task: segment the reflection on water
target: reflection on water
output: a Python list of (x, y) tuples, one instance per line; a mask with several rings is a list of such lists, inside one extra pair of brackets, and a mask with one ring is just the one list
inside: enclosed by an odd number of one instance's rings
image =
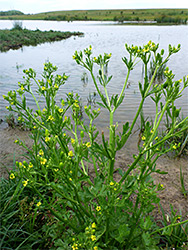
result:
[[(44, 62), (49, 61), (58, 67), (58, 74), (65, 73), (70, 76), (68, 82), (61, 88), (57, 97), (59, 101), (67, 92), (73, 91), (81, 96), (83, 103), (87, 103), (88, 97), (96, 91), (88, 75), (88, 83), (84, 85), (82, 79), (83, 75), (87, 72), (81, 68), (72, 60), (72, 56), (75, 50), (82, 50), (92, 44), (94, 55), (101, 53), (112, 53), (112, 58), (110, 62), (108, 72), (113, 76), (108, 89), (110, 95), (120, 93), (122, 87), (126, 76), (126, 68), (121, 59), (126, 53), (124, 46), (125, 43), (137, 45), (142, 45), (151, 40), (157, 43), (159, 42), (161, 48), (168, 49), (168, 43), (176, 46), (180, 43), (182, 47), (180, 52), (172, 57), (168, 64), (175, 74), (177, 79), (188, 74), (188, 48), (187, 44), (188, 32), (188, 26), (139, 26), (113, 25), (109, 22), (104, 23), (102, 22), (71, 22), (31, 21), (23, 21), (23, 27), (30, 29), (50, 30), (73, 31), (77, 31), (84, 32), (84, 37), (72, 37), (68, 39), (52, 43), (47, 43), (39, 45), (35, 47), (31, 46), (25, 47), (21, 50), (10, 51), (0, 54), (1, 67), (0, 68), (0, 118), (4, 117), (7, 112), (5, 108), (6, 104), (1, 96), (10, 90), (17, 89), (17, 81), (23, 81), (23, 75), (22, 70), (30, 67), (36, 70), (39, 79), (42, 72)], [(142, 81), (142, 65), (138, 64), (130, 76), (130, 86), (126, 89), (125, 100), (115, 115), (117, 121), (121, 122), (132, 119), (138, 106), (140, 100), (140, 96), (138, 88), (138, 81)], [(184, 115), (188, 114), (188, 90), (186, 90), (181, 98), (177, 101), (177, 105), (182, 108)], [(154, 114), (154, 108), (150, 100), (145, 103), (144, 109), (146, 115), (152, 117)], [(99, 118), (100, 125), (105, 126), (108, 115), (104, 111)], [(12, 22), (10, 21), (0, 21), (0, 28), (12, 28)], [(28, 104), (33, 105), (30, 99)]]

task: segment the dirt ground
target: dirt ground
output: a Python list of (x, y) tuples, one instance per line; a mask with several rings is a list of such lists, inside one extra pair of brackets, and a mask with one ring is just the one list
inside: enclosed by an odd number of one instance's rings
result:
[[(188, 219), (188, 198), (186, 199), (183, 195), (181, 191), (180, 174), (180, 168), (181, 166), (184, 176), (185, 187), (188, 191), (188, 155), (180, 158), (170, 158), (165, 155), (160, 158), (157, 162), (157, 169), (160, 169), (169, 173), (165, 175), (160, 175), (156, 174), (153, 176), (156, 182), (157, 183), (162, 183), (165, 189), (159, 192), (159, 196), (161, 200), (162, 205), (166, 214), (168, 214), (170, 210), (170, 204), (172, 204), (177, 211), (178, 214), (182, 214), (184, 219)], [(28, 136), (28, 132), (17, 129), (6, 128), (4, 129), (0, 129), (0, 176), (7, 178), (8, 176), (7, 169), (9, 170), (13, 168), (14, 162), (18, 160), (21, 161), (24, 159), (23, 152), (24, 154), (23, 148), (15, 144), (14, 141), (18, 138), (26, 142), (26, 145), (30, 147), (32, 145), (32, 141)], [(126, 168), (131, 163), (133, 152), (135, 155), (136, 141), (137, 140), (133, 139), (128, 142), (128, 146), (119, 153), (116, 162), (116, 167)]]

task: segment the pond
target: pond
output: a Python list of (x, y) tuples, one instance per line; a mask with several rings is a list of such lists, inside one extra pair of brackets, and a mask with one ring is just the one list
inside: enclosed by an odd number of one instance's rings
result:
[[(113, 76), (108, 88), (110, 95), (120, 93), (123, 84), (126, 77), (126, 68), (121, 58), (126, 56), (125, 43), (137, 45), (141, 45), (145, 44), (150, 40), (156, 43), (160, 43), (160, 48), (167, 50), (169, 44), (176, 45), (181, 44), (181, 48), (180, 52), (172, 56), (170, 61), (168, 62), (168, 66), (176, 76), (177, 80), (188, 74), (188, 48), (187, 44), (188, 38), (188, 25), (172, 26), (136, 25), (115, 25), (111, 22), (83, 22), (85, 21), (71, 22), (41, 21), (23, 21), (23, 27), (30, 29), (70, 31), (77, 31), (84, 32), (84, 37), (72, 37), (66, 40), (50, 43), (41, 44), (35, 47), (31, 46), (16, 50), (11, 50), (0, 54), (0, 60), (1, 64), (0, 71), (0, 118), (4, 118), (7, 113), (5, 106), (8, 104), (3, 100), (2, 95), (7, 93), (10, 90), (16, 89), (18, 81), (23, 81), (23, 69), (31, 68), (35, 69), (40, 80), (44, 62), (49, 61), (58, 67), (58, 74), (65, 73), (70, 76), (67, 83), (61, 88), (57, 97), (59, 99), (65, 96), (65, 93), (73, 91), (81, 96), (83, 104), (87, 104), (88, 94), (93, 94), (95, 90), (90, 78), (87, 85), (82, 83), (81, 78), (86, 71), (79, 67), (72, 58), (75, 50), (82, 50), (92, 44), (94, 56), (96, 56), (100, 53), (112, 53), (112, 57), (109, 66), (108, 73)], [(142, 81), (142, 65), (138, 64), (135, 69), (131, 73), (129, 81), (130, 85), (126, 90), (124, 102), (116, 113), (116, 120), (120, 123), (131, 120), (135, 113), (139, 103), (140, 97), (138, 86), (138, 81)], [(188, 88), (177, 102), (177, 106), (182, 108), (184, 116), (188, 114)], [(150, 101), (146, 101), (144, 108), (145, 116), (152, 117), (154, 113), (154, 107)], [(12, 28), (14, 22), (1, 20), (0, 23), (0, 29), (8, 28)], [(99, 118), (99, 122), (101, 127), (105, 126), (109, 116), (104, 112)], [(33, 102), (29, 102), (31, 107)]]

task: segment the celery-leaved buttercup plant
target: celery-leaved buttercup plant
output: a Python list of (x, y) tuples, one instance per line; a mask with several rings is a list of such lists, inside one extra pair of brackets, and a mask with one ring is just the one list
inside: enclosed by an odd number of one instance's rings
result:
[[(158, 249), (160, 240), (160, 234), (165, 234), (165, 228), (159, 228), (154, 221), (151, 214), (158, 203), (157, 191), (161, 189), (161, 185), (155, 185), (151, 177), (151, 173), (166, 174), (156, 168), (156, 162), (159, 157), (178, 146), (172, 143), (169, 148), (165, 147), (165, 141), (179, 135), (188, 128), (182, 125), (187, 121), (187, 117), (178, 123), (179, 110), (175, 106), (176, 99), (180, 98), (184, 89), (188, 86), (188, 80), (186, 76), (181, 80), (174, 81), (174, 74), (167, 67), (164, 73), (166, 78), (163, 84), (153, 84), (157, 70), (169, 60), (170, 56), (180, 50), (180, 45), (176, 48), (169, 45), (168, 55), (164, 58), (164, 50), (158, 51), (159, 45), (151, 42), (142, 47), (125, 45), (128, 56), (122, 59), (127, 69), (127, 74), (121, 93), (110, 96), (108, 92), (108, 85), (113, 77), (107, 75), (106, 69), (112, 54), (106, 54), (93, 57), (91, 45), (82, 52), (75, 52), (73, 59), (82, 67), (88, 70), (90, 74), (100, 99), (99, 105), (109, 113), (109, 140), (106, 139), (103, 131), (100, 137), (94, 121), (100, 113), (100, 108), (94, 109), (89, 106), (84, 106), (84, 113), (89, 119), (89, 125), (80, 116), (81, 110), (80, 97), (76, 94), (68, 93), (66, 98), (58, 105), (55, 98), (58, 90), (68, 78), (65, 74), (59, 76), (53, 73), (58, 69), (50, 63), (45, 63), (43, 76), (42, 80), (37, 80), (34, 69), (25, 70), (25, 83), (19, 83), (20, 88), (16, 91), (11, 91), (4, 97), (9, 103), (8, 109), (18, 113), (18, 119), (26, 124), (31, 130), (31, 136), (33, 140), (33, 147), (28, 149), (23, 142), (16, 139), (16, 143), (26, 148), (28, 152), (28, 161), (16, 163), (17, 171), (10, 174), (10, 179), (18, 181), (18, 185), (33, 191), (38, 198), (36, 206), (51, 213), (54, 219), (52, 245), (59, 249)], [(125, 91), (129, 77), (135, 66), (141, 60), (144, 65), (144, 81), (139, 86), (141, 100), (132, 123), (125, 122), (122, 131), (117, 133), (117, 127), (114, 121), (114, 114), (123, 101)], [(125, 146), (143, 109), (146, 98), (151, 98), (155, 106), (155, 118), (153, 122), (145, 121), (142, 142), (138, 148), (138, 154), (133, 155), (133, 160), (126, 170), (119, 170), (119, 177), (115, 176), (114, 164), (117, 152)], [(167, 113), (171, 121), (171, 128), (161, 138), (158, 131), (163, 118)], [(37, 109), (32, 111), (27, 105), (26, 96), (31, 95), (35, 102)], [(154, 58), (155, 70), (152, 77), (148, 78), (148, 66), (151, 58)], [(32, 82), (38, 85), (37, 98), (32, 91)], [(99, 67), (97, 77), (94, 72), (95, 67)], [(40, 99), (44, 99), (44, 104), (39, 103)], [(89, 174), (92, 167), (94, 174)], [(183, 220), (182, 224), (188, 222)]]

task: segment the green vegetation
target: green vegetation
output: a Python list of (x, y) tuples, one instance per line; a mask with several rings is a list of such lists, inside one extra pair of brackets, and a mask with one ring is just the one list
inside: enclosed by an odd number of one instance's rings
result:
[(12, 16), (15, 15), (13, 16), (18, 15), (24, 15), (24, 13), (20, 11), (14, 10), (10, 10), (8, 11), (0, 11), (0, 16)]
[[(188, 129), (184, 129), (182, 134), (174, 138), (171, 138), (166, 142), (167, 146), (168, 147), (170, 143), (175, 142), (176, 145), (180, 145), (177, 147), (176, 148), (176, 156), (179, 156), (183, 154), (187, 154), (188, 152)], [(171, 121), (172, 117), (170, 113), (167, 113), (165, 118), (166, 118), (164, 122), (166, 129), (163, 133), (164, 134), (168, 131), (170, 130), (172, 124)], [(181, 130), (184, 126), (187, 127), (188, 127), (188, 121), (185, 123), (180, 124), (182, 123), (180, 122), (184, 120), (184, 116), (180, 117), (180, 109), (176, 111), (177, 113), (177, 119), (181, 126), (176, 132), (179, 130)]]
[[(100, 108), (93, 108), (85, 105), (83, 112), (88, 121), (81, 119), (80, 114), (82, 107), (78, 94), (71, 92), (57, 105), (56, 98), (59, 89), (64, 85), (68, 78), (65, 74), (61, 75), (56, 73), (57, 67), (48, 62), (44, 64), (42, 79), (37, 79), (37, 74), (32, 68), (24, 70), (25, 76), (23, 82), (18, 82), (18, 90), (10, 91), (4, 98), (9, 104), (6, 109), (18, 115), (18, 121), (22, 122), (30, 131), (33, 145), (30, 149), (22, 140), (18, 139), (14, 142), (27, 150), (26, 161), (15, 163), (14, 169), (9, 172), (9, 180), (2, 182), (1, 195), (1, 217), (2, 223), (0, 227), (1, 249), (29, 249), (86, 250), (128, 250), (187, 249), (188, 244), (187, 240), (188, 218), (183, 218), (171, 206), (171, 214), (167, 217), (162, 208), (163, 219), (159, 224), (154, 218), (155, 207), (160, 208), (160, 200), (157, 193), (164, 189), (162, 184), (156, 184), (152, 177), (153, 173), (162, 175), (167, 173), (156, 168), (156, 162), (160, 156), (175, 150), (178, 146), (174, 139), (188, 129), (187, 117), (178, 122), (179, 111), (175, 105), (175, 101), (180, 98), (184, 89), (188, 87), (188, 75), (181, 80), (174, 80), (174, 74), (167, 67), (164, 72), (165, 80), (160, 84), (153, 84), (158, 69), (168, 61), (171, 56), (180, 50), (180, 45), (173, 47), (169, 44), (169, 49), (165, 56), (164, 50), (159, 50), (159, 45), (150, 41), (142, 47), (125, 45), (127, 55), (122, 59), (128, 71), (120, 94), (109, 96), (108, 89), (112, 76), (109, 76), (106, 70), (112, 54), (93, 56), (92, 47), (87, 48), (83, 51), (73, 53), (73, 58), (78, 65), (89, 72), (100, 100), (97, 104), (109, 114), (108, 135), (100, 134), (95, 125), (95, 121), (100, 114)], [(130, 73), (139, 62), (144, 63), (144, 82), (139, 84), (141, 99), (134, 118), (130, 123), (125, 121), (122, 128), (117, 131), (118, 124), (114, 120), (114, 114), (124, 99)], [(115, 164), (118, 151), (125, 147), (134, 129), (147, 98), (151, 98), (155, 107), (155, 118), (153, 122), (145, 120), (141, 137), (141, 142), (138, 146), (138, 153), (133, 155), (131, 163), (125, 169), (115, 168)], [(167, 113), (172, 124), (164, 136), (159, 134), (160, 125)], [(154, 58), (155, 69), (153, 75), (149, 80), (150, 58)], [(37, 110), (32, 110), (28, 105), (27, 98), (32, 98), (36, 104)], [(174, 138), (168, 148), (165, 143), (170, 138)], [(37, 95), (32, 91), (34, 83), (37, 88)]]
[(14, 21), (12, 30), (22, 30), (23, 29), (23, 25), (21, 21)]
[(41, 13), (30, 15), (26, 15), (12, 16), (0, 17), (6, 19), (12, 19), (45, 20), (67, 21), (82, 20), (90, 20), (113, 21), (117, 21), (121, 22), (126, 21), (155, 21), (158, 23), (176, 23), (174, 24), (186, 23), (188, 18), (188, 9), (121, 9), (117, 10), (80, 10), (64, 11), (60, 11)]
[(10, 49), (18, 49), (25, 45), (28, 46), (30, 45), (35, 46), (42, 43), (48, 42), (59, 41), (63, 39), (66, 39), (72, 36), (78, 36), (83, 35), (83, 33), (77, 32), (64, 32), (49, 30), (51, 31), (42, 31), (38, 30), (38, 29), (34, 31), (26, 29), (23, 29), (21, 24), (15, 21), (14, 26), (11, 30), (0, 30), (0, 51), (3, 52), (7, 51)]
[(187, 23), (187, 18), (183, 19), (179, 17), (172, 17), (165, 15), (164, 15), (160, 17), (155, 19), (156, 22), (157, 20), (157, 23), (166, 23), (185, 24)]

